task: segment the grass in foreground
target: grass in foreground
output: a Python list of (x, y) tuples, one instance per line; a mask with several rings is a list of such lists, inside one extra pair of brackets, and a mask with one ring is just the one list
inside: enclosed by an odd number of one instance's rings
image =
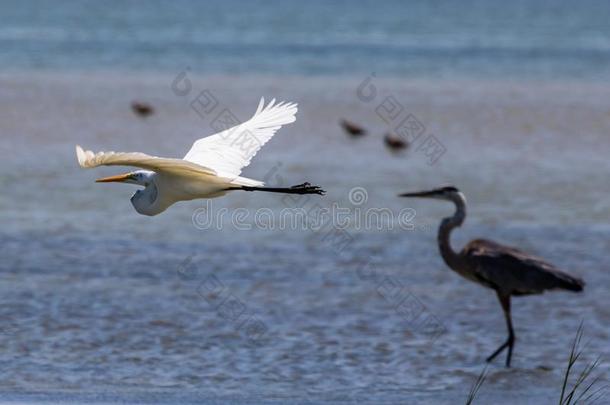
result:
[(466, 403), (466, 405), (471, 405), (475, 399), (481, 387), (485, 381), (487, 376), (487, 367), (485, 367), (476, 380), (472, 386), (469, 393)]
[[(606, 393), (607, 385), (598, 386), (602, 379), (602, 374), (592, 378), (592, 374), (600, 363), (600, 357), (591, 362), (587, 363), (570, 387), (571, 376), (574, 370), (576, 364), (583, 352), (581, 343), (583, 335), (583, 322), (579, 326), (574, 340), (571, 349), (566, 370), (564, 376), (561, 393), (559, 401), (559, 405), (574, 405), (582, 403), (592, 404), (604, 397)], [(485, 367), (471, 388), (465, 405), (471, 405), (477, 397), (478, 393), (486, 379), (487, 375), (487, 367)]]
[(559, 405), (568, 405), (580, 403), (586, 403), (591, 404), (602, 398), (606, 392), (606, 384), (596, 389), (592, 389), (601, 381), (601, 374), (593, 378), (591, 373), (596, 369), (600, 362), (600, 358), (586, 364), (582, 370), (578, 375), (572, 386), (568, 387), (575, 364), (582, 355), (581, 342), (583, 334), (583, 325), (582, 321), (577, 331), (568, 360), (568, 364), (564, 376), (561, 393), (559, 401)]

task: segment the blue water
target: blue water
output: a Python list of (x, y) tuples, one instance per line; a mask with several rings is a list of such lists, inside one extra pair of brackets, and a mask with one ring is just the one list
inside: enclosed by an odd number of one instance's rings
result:
[[(503, 368), (502, 357), (492, 364), (478, 403), (511, 404), (556, 403), (572, 338), (582, 320), (588, 345), (579, 366), (600, 355), (602, 379), (610, 377), (610, 314), (607, 295), (610, 284), (610, 202), (607, 195), (610, 143), (610, 2), (442, 1), (424, 2), (374, 1), (226, 1), (212, 4), (194, 1), (0, 1), (0, 402), (209, 403), (463, 403), (487, 356), (507, 337), (501, 309), (493, 293), (461, 278), (444, 266), (436, 245), (436, 226), (453, 208), (440, 202), (407, 202), (396, 193), (453, 183), (468, 195), (468, 218), (452, 239), (456, 249), (477, 236), (489, 238), (541, 256), (588, 283), (583, 294), (556, 292), (512, 301), (517, 342), (511, 370)], [(189, 103), (205, 88), (240, 118), (249, 117), (262, 95), (300, 103), (296, 122), (281, 129), (244, 171), (245, 176), (289, 185), (310, 181), (329, 191), (317, 199), (323, 207), (384, 208), (396, 213), (407, 206), (416, 210), (417, 228), (411, 231), (350, 230), (353, 243), (339, 253), (322, 233), (304, 229), (286, 232), (255, 227), (247, 231), (226, 224), (220, 229), (201, 229), (192, 220), (205, 201), (179, 203), (153, 219), (136, 214), (129, 201), (134, 187), (93, 183), (95, 178), (125, 172), (124, 168), (79, 169), (74, 154), (75, 143), (94, 150), (140, 151), (165, 157), (182, 157), (195, 139), (212, 133), (211, 118), (196, 114)], [(416, 145), (402, 154), (390, 154), (381, 141), (388, 128), (377, 107), (391, 95), (447, 148), (441, 159), (432, 166)], [(286, 206), (281, 196), (265, 193), (238, 193), (214, 200), (209, 212), (270, 209), (276, 214)], [(436, 319), (444, 332), (434, 338), (386, 293), (388, 279), (405, 287), (397, 297), (419, 305), (426, 319)], [(337, 124), (340, 118), (355, 120), (370, 131), (364, 138), (350, 139)], [(170, 84), (186, 66), (194, 90), (187, 96), (176, 96)], [(134, 99), (152, 102), (157, 113), (145, 120), (135, 116), (128, 107)], [(357, 96), (357, 88), (374, 71), (377, 99), (365, 102)], [(353, 187), (365, 188), (368, 198), (362, 206), (348, 203)], [(213, 297), (230, 298), (245, 308), (237, 317)], [(366, 262), (375, 265), (377, 277), (366, 278), (359, 272)]]
[[(201, 200), (177, 204), (155, 218), (136, 214), (128, 200), (136, 187), (93, 183), (95, 178), (125, 172), (124, 168), (79, 169), (73, 152), (76, 142), (95, 150), (140, 150), (164, 156), (182, 156), (195, 138), (212, 132), (208, 124), (169, 89), (173, 74), (151, 78), (122, 74), (28, 74), (0, 77), (0, 375), (0, 401), (32, 402), (197, 403), (464, 403), (469, 388), (484, 366), (484, 359), (506, 338), (504, 319), (493, 292), (460, 278), (444, 265), (436, 247), (436, 226), (453, 208), (441, 202), (409, 202), (396, 197), (396, 193), (452, 182), (465, 192), (469, 201), (467, 221), (452, 240), (457, 249), (473, 238), (486, 237), (538, 254), (588, 282), (583, 294), (560, 292), (514, 299), (512, 312), (518, 338), (511, 370), (504, 369), (501, 359), (491, 365), (480, 403), (509, 404), (555, 403), (570, 345), (579, 322), (585, 321), (586, 358), (610, 358), (610, 314), (608, 310), (610, 209), (606, 188), (610, 149), (610, 88), (592, 83), (521, 85), (480, 82), (431, 84), (392, 80), (386, 86), (427, 124), (446, 146), (447, 152), (433, 167), (415, 147), (401, 155), (389, 154), (382, 143), (383, 125), (371, 105), (359, 102), (354, 93), (360, 80), (346, 81), (324, 78), (192, 77), (195, 86), (209, 85), (240, 116), (254, 109), (259, 95), (279, 94), (299, 102), (298, 121), (281, 129), (243, 174), (277, 184), (274, 172), (289, 185), (306, 181), (324, 186), (329, 194), (311, 201), (329, 207), (336, 203), (355, 214), (357, 208), (416, 209), (417, 229), (410, 231), (348, 230), (354, 241), (339, 253), (324, 230), (238, 229), (226, 221), (220, 229), (196, 227), (192, 216), (206, 204)], [(209, 213), (248, 211), (248, 224), (259, 208), (277, 213), (287, 205), (274, 194), (238, 193), (212, 200)], [(405, 287), (396, 297), (420, 304), (426, 319), (439, 320), (443, 333), (435, 338), (397, 307), (398, 299), (388, 298), (386, 278)], [(357, 117), (371, 132), (359, 140), (349, 139), (337, 125), (338, 117)], [(133, 96), (153, 101), (158, 112), (144, 121), (132, 114), (128, 106)], [(229, 317), (215, 296), (243, 304), (244, 316)], [(361, 207), (348, 202), (352, 187), (365, 188), (369, 199)], [(374, 264), (377, 277), (362, 276), (365, 263)], [(264, 334), (248, 327), (248, 320), (261, 320)], [(607, 378), (610, 368), (605, 360), (599, 370)]]
[(567, 78), (597, 80), (610, 79), (610, 1), (482, 1), (332, 1), (240, 1), (205, 2), (183, 0), (179, 1), (67, 1), (50, 3), (43, 1), (0, 1), (0, 67), (4, 69), (97, 70), (117, 70), (172, 71), (189, 66), (196, 72), (316, 75), (358, 75), (373, 72), (386, 75), (443, 78), (466, 77)]

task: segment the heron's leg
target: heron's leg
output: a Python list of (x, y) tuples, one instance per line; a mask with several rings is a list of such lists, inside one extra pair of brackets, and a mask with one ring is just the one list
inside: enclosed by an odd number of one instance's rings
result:
[(511, 312), (510, 295), (503, 298), (499, 296), (502, 305), (506, 320), (508, 332), (509, 332), (508, 341), (508, 350), (506, 362), (506, 367), (510, 367), (512, 353), (514, 345), (515, 337), (512, 322)]
[(507, 341), (502, 344), (495, 352), (486, 359), (487, 362), (490, 362), (499, 354), (506, 348), (508, 347), (508, 351), (506, 363), (506, 367), (510, 367), (510, 362), (511, 360), (515, 337), (512, 325), (511, 315), (510, 308), (510, 295), (503, 295), (498, 292), (497, 291), (497, 295), (503, 310), (505, 317), (508, 331), (509, 335)]
[(490, 362), (499, 354), (509, 345), (508, 341), (504, 342), (499, 348), (486, 359), (487, 362)]

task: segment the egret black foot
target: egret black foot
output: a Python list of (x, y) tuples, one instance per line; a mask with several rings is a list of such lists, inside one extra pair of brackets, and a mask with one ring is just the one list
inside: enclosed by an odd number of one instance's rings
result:
[(292, 190), (297, 194), (313, 194), (324, 195), (326, 191), (317, 186), (312, 186), (310, 183), (306, 182), (301, 184), (290, 187), (290, 190)]
[(287, 188), (261, 187), (244, 186), (228, 189), (231, 190), (258, 191), (291, 194), (311, 194), (324, 195), (325, 191), (317, 186), (313, 186), (309, 183), (302, 183), (304, 184), (297, 185)]

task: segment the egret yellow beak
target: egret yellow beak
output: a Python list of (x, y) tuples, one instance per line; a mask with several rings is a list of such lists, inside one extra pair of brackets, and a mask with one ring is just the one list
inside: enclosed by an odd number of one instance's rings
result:
[(126, 174), (122, 174), (98, 179), (94, 182), (125, 182), (129, 180), (132, 180), (132, 176), (131, 172)]

